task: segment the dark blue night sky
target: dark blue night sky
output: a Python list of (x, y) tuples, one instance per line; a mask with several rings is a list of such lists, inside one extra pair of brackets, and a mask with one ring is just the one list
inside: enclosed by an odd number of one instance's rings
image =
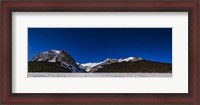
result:
[(140, 57), (144, 59), (155, 61), (172, 63), (172, 28), (28, 28), (28, 59), (30, 60), (37, 53), (46, 51), (51, 50), (64, 50), (68, 52), (76, 61), (80, 63), (95, 62), (99, 62), (104, 60), (107, 58), (124, 58), (132, 56), (135, 57)]

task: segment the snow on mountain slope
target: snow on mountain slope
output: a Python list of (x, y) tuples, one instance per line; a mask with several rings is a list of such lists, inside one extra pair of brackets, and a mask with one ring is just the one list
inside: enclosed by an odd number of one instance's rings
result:
[(127, 62), (131, 61), (135, 61), (142, 60), (142, 58), (138, 57), (130, 57), (126, 58), (122, 59), (123, 58), (119, 59), (111, 59), (109, 58), (101, 62), (95, 63), (90, 63), (80, 64), (80, 66), (78, 67), (85, 69), (86, 72), (93, 72), (98, 70), (98, 69), (103, 67), (103, 66), (115, 63)]
[(81, 64), (80, 67), (81, 68), (85, 69), (86, 72), (88, 72), (94, 67), (102, 63), (103, 62), (98, 62), (100, 63), (89, 63)]
[(138, 57), (129, 57), (124, 59), (120, 59), (117, 61), (122, 62), (127, 61), (125, 62), (131, 61), (135, 61), (142, 60), (142, 58)]

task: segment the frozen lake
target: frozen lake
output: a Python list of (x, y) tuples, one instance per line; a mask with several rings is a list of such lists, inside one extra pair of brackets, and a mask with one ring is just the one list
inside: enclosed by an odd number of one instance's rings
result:
[(26, 76), (31, 77), (172, 77), (172, 73), (28, 73), (28, 75)]

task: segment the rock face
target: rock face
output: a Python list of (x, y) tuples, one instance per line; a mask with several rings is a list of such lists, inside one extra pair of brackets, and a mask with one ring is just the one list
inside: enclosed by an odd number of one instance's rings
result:
[(33, 62), (37, 61), (42, 62), (54, 62), (58, 63), (59, 62), (61, 66), (66, 68), (70, 70), (72, 71), (70, 72), (86, 72), (83, 69), (79, 68), (79, 67), (76, 63), (76, 62), (68, 53), (63, 50), (48, 50), (50, 51), (40, 53), (33, 57), (31, 61)]

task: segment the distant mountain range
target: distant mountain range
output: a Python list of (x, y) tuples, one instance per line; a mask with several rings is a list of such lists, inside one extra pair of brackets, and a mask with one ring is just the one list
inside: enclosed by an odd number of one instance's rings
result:
[(63, 50), (49, 50), (49, 51), (38, 53), (37, 55), (33, 56), (32, 60), (28, 62), (28, 72), (60, 72), (79, 73), (133, 73), (140, 72), (145, 73), (143, 72), (154, 73), (171, 73), (172, 71), (172, 64), (166, 63), (157, 62), (153, 61), (145, 60), (139, 57), (130, 57), (122, 59), (111, 59), (109, 58), (104, 60), (104, 61), (96, 63), (90, 63), (80, 64), (73, 59), (70, 54)]

